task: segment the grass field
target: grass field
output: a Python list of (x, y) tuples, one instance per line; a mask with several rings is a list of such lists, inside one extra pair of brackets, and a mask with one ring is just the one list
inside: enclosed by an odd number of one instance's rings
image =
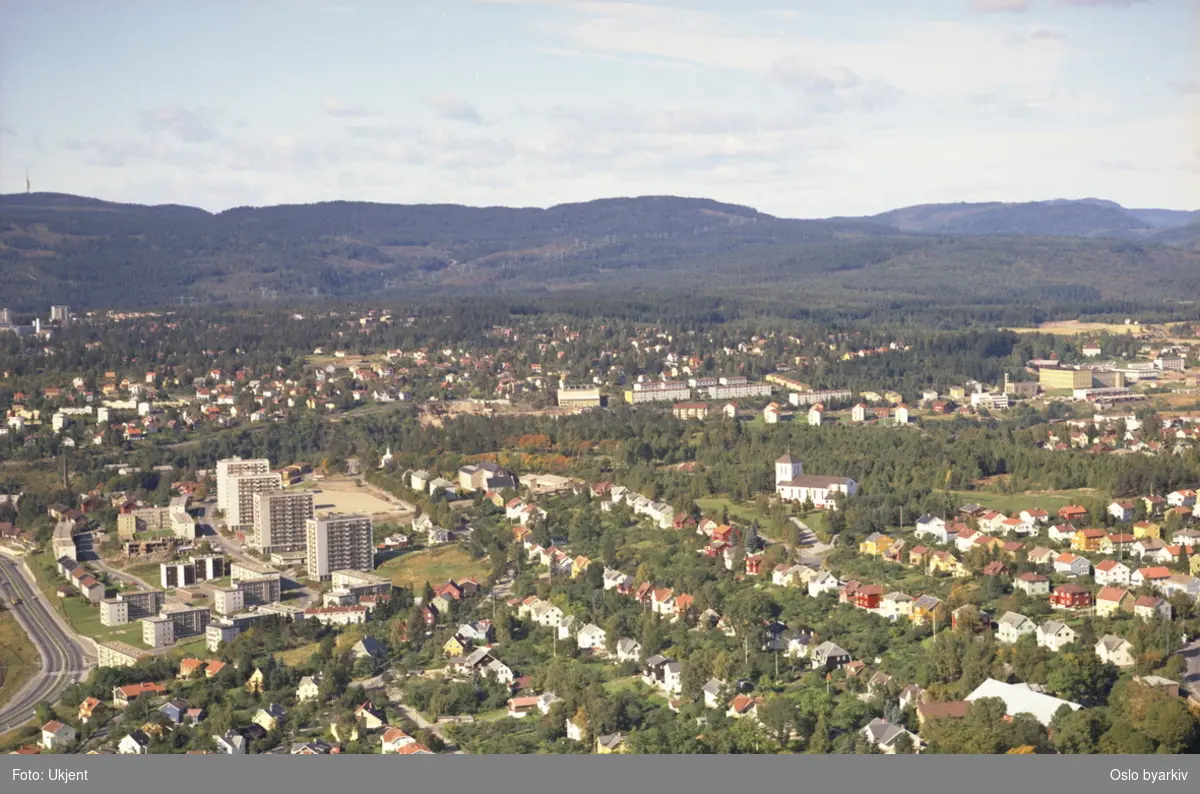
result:
[(435, 586), (452, 579), (457, 580), (473, 576), (482, 581), (489, 569), (485, 560), (474, 560), (460, 546), (449, 545), (401, 555), (382, 564), (376, 572), (381, 575), (391, 575), (393, 584), (398, 587), (404, 587), (416, 592), (423, 588), (426, 581)]
[(30, 567), (47, 602), (66, 618), (76, 632), (103, 642), (115, 640), (122, 641), (141, 647), (141, 624), (136, 621), (125, 626), (111, 627), (104, 626), (100, 623), (99, 610), (77, 594), (64, 598), (58, 598), (56, 591), (57, 587), (66, 583), (56, 572), (54, 559), (47, 553), (29, 558)]
[(735, 520), (745, 522), (751, 522), (755, 519), (760, 517), (756, 508), (753, 504), (737, 503), (727, 498), (718, 497), (695, 500), (704, 514), (718, 520), (723, 509), (727, 510), (729, 517)]
[(1042, 333), (1072, 336), (1082, 334), (1093, 334), (1104, 332), (1111, 334), (1141, 334), (1146, 329), (1137, 322), (1129, 325), (1114, 323), (1082, 322), (1074, 320), (1069, 321), (1056, 321), (1043, 323), (1034, 328), (1015, 328), (1005, 329), (1018, 333)]
[(3, 704), (19, 690), (23, 684), (35, 675), (39, 669), (39, 657), (36, 649), (13, 615), (6, 610), (0, 613), (0, 704)]
[(1092, 490), (1083, 489), (1079, 490), (1034, 492), (1011, 494), (1001, 494), (978, 491), (957, 491), (953, 493), (965, 503), (975, 503), (985, 508), (999, 511), (1007, 514), (1027, 508), (1041, 508), (1053, 513), (1063, 506), (1078, 503), (1082, 500), (1092, 500), (1105, 497), (1102, 493)]
[[(319, 650), (319, 643), (310, 643), (299, 647), (279, 652), (275, 654), (277, 660), (288, 666), (297, 666), (308, 662), (312, 655)], [(363, 637), (364, 633), (361, 627), (351, 626), (337, 636), (337, 649), (340, 651), (349, 649)]]

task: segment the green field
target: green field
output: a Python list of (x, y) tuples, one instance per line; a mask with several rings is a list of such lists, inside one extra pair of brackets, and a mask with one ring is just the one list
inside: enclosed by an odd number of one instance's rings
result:
[(74, 595), (58, 600), (62, 607), (62, 611), (76, 632), (94, 639), (100, 642), (119, 641), (142, 647), (141, 639), (142, 635), (140, 622), (135, 621), (123, 626), (108, 627), (101, 624), (99, 609), (78, 595)]
[(0, 612), (0, 704), (4, 703), (19, 690), (24, 683), (37, 673), (40, 668), (37, 650), (12, 614), (6, 610)]
[(703, 499), (697, 499), (696, 502), (706, 516), (718, 521), (723, 508), (727, 510), (729, 517), (733, 520), (749, 523), (760, 517), (755, 505), (735, 502), (727, 498), (719, 497), (712, 497)]
[[(319, 651), (319, 643), (309, 643), (299, 647), (275, 653), (276, 659), (288, 666), (299, 666), (307, 663), (313, 654)], [(355, 645), (364, 635), (363, 629), (358, 626), (351, 626), (337, 636), (337, 650), (342, 651), (347, 650)]]
[(419, 592), (426, 582), (436, 586), (450, 579), (458, 580), (469, 577), (474, 577), (482, 581), (489, 569), (485, 560), (474, 560), (458, 545), (448, 545), (431, 549), (403, 554), (384, 563), (375, 571), (381, 575), (391, 575), (394, 586), (407, 588)]
[(1010, 494), (1001, 494), (978, 491), (952, 491), (964, 504), (975, 503), (986, 509), (991, 509), (1008, 514), (1028, 508), (1042, 508), (1053, 514), (1063, 506), (1101, 499), (1107, 501), (1106, 495), (1098, 491), (1086, 490), (1069, 490)]

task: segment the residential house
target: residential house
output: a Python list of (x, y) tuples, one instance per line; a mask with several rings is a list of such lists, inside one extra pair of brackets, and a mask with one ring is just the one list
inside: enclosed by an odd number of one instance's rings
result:
[(77, 738), (77, 731), (70, 725), (54, 719), (42, 726), (40, 746), (47, 750), (57, 750), (62, 749), (74, 743)]
[(1133, 524), (1133, 534), (1135, 539), (1161, 539), (1161, 525), (1147, 521), (1140, 521)]
[(319, 697), (319, 676), (308, 675), (301, 678), (296, 691), (296, 697), (299, 702), (305, 702), (311, 700), (317, 700)]
[(271, 703), (265, 707), (258, 709), (251, 721), (269, 732), (279, 727), (286, 715), (285, 709), (277, 703)]
[(1129, 591), (1121, 587), (1107, 586), (1101, 588), (1096, 595), (1095, 604), (1096, 615), (1100, 617), (1110, 617), (1120, 612), (1132, 610), (1132, 606), (1135, 599)]
[(936, 618), (938, 609), (942, 606), (942, 601), (933, 595), (925, 594), (917, 598), (913, 601), (910, 619), (914, 624), (920, 625), (931, 622)]
[(1037, 574), (1027, 572), (1016, 576), (1013, 583), (1015, 589), (1020, 591), (1029, 596), (1046, 595), (1050, 593), (1050, 581), (1048, 577)]
[(883, 718), (875, 718), (861, 730), (861, 735), (883, 754), (893, 754), (897, 752), (897, 744), (901, 737), (907, 737), (911, 748), (915, 751), (919, 749), (921, 742), (919, 738), (901, 726), (893, 724)]
[(765, 700), (761, 697), (752, 697), (748, 695), (739, 693), (733, 697), (730, 701), (725, 715), (734, 719), (741, 719), (747, 717), (757, 721), (758, 707), (762, 705)]
[(949, 542), (950, 536), (946, 522), (942, 519), (928, 515), (924, 515), (917, 520), (914, 534), (919, 538), (924, 538), (944, 545)]
[(246, 741), (244, 736), (231, 729), (220, 735), (213, 735), (212, 738), (218, 754), (237, 755), (246, 754)]
[(1116, 560), (1104, 560), (1094, 566), (1094, 577), (1097, 584), (1104, 587), (1113, 586), (1125, 587), (1130, 584), (1131, 571), (1129, 567)]
[(1099, 551), (1104, 540), (1109, 536), (1105, 530), (1097, 528), (1078, 529), (1071, 541), (1072, 549), (1079, 551), (1092, 552)]
[(97, 698), (89, 696), (79, 705), (77, 715), (81, 724), (87, 724), (92, 719), (99, 716), (100, 711), (104, 708), (104, 703)]
[(885, 594), (880, 601), (878, 611), (881, 616), (893, 621), (911, 616), (914, 598), (898, 591)]
[(849, 652), (832, 642), (826, 641), (811, 650), (809, 654), (813, 669), (824, 670), (828, 672), (847, 665), (852, 661)]
[(1108, 505), (1108, 513), (1116, 521), (1122, 523), (1127, 523), (1133, 520), (1135, 507), (1133, 501), (1114, 501)]
[(133, 731), (122, 738), (118, 744), (118, 754), (148, 754), (151, 743), (151, 739), (146, 733), (139, 729)]
[(1065, 584), (1054, 589), (1050, 595), (1050, 604), (1053, 609), (1069, 610), (1084, 609), (1092, 607), (1092, 593), (1088, 588), (1077, 585)]
[(722, 694), (726, 691), (727, 687), (726, 682), (716, 678), (710, 678), (702, 688), (704, 702), (705, 708), (713, 709), (718, 707), (721, 701)]
[(1126, 640), (1111, 634), (1106, 634), (1096, 644), (1095, 651), (1101, 660), (1122, 668), (1134, 667), (1135, 662), (1132, 644)]
[(996, 638), (1000, 642), (1010, 644), (1017, 642), (1021, 636), (1036, 633), (1037, 625), (1029, 618), (1014, 612), (1006, 612), (997, 622)]
[(1037, 628), (1036, 633), (1037, 645), (1053, 652), (1057, 652), (1076, 640), (1076, 633), (1066, 624), (1056, 620), (1049, 620)]
[(623, 638), (617, 641), (617, 662), (636, 662), (641, 658), (642, 652), (642, 647), (637, 641), (627, 638)]
[(1053, 568), (1055, 572), (1073, 578), (1091, 575), (1091, 565), (1090, 561), (1071, 552), (1065, 552), (1056, 559), (1053, 564)]
[(606, 632), (598, 626), (589, 623), (579, 630), (576, 636), (577, 647), (581, 650), (601, 650), (605, 648), (607, 639)]
[(1171, 576), (1171, 570), (1163, 566), (1156, 566), (1154, 567), (1145, 567), (1137, 569), (1130, 577), (1130, 586), (1136, 589), (1143, 587), (1160, 588)]
[(1160, 620), (1170, 621), (1174, 615), (1171, 603), (1161, 597), (1145, 595), (1137, 598), (1133, 604), (1133, 614), (1145, 622)]

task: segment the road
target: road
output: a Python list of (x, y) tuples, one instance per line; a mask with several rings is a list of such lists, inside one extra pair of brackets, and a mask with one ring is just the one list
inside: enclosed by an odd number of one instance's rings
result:
[(1180, 649), (1178, 653), (1183, 657), (1186, 663), (1186, 668), (1181, 685), (1191, 692), (1195, 698), (1200, 699), (1200, 638)]
[(38, 591), (21, 566), (4, 556), (0, 556), (0, 590), (9, 604), (14, 596), (22, 600), (11, 612), (31, 639), (41, 658), (41, 672), (28, 682), (6, 703), (0, 706), (0, 733), (27, 723), (34, 715), (37, 704), (43, 701), (55, 701), (64, 689), (71, 684), (84, 680), (95, 662), (89, 652), (68, 632)]

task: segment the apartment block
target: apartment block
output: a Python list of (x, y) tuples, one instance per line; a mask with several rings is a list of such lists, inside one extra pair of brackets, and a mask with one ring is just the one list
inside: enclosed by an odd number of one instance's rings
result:
[(98, 667), (131, 667), (150, 654), (145, 651), (123, 642), (113, 641), (111, 642), (97, 644), (98, 658)]
[(114, 598), (110, 599), (105, 598), (99, 603), (101, 625), (110, 627), (128, 624), (130, 620), (129, 603)]
[(243, 602), (245, 606), (258, 605), (279, 602), (281, 598), (281, 578), (276, 575), (254, 579), (245, 579), (238, 582), (237, 587), (243, 592)]
[(237, 458), (218, 461), (217, 472), (218, 507), (224, 512), (226, 523), (232, 528), (253, 531), (255, 523), (256, 496), (261, 493), (282, 490), (282, 478), (280, 474), (271, 472), (267, 459), (242, 460)]
[(313, 494), (309, 491), (270, 491), (255, 495), (256, 504), (254, 512), (255, 524), (251, 543), (257, 549), (268, 554), (280, 551), (293, 551), (304, 550), (307, 545), (307, 534), (306, 521), (314, 517), (314, 507)]
[(390, 578), (359, 570), (334, 570), (331, 575), (332, 590), (345, 590), (358, 596), (371, 595), (387, 595), (391, 593), (393, 586)]
[(218, 588), (213, 590), (213, 609), (218, 613), (224, 615), (232, 614), (243, 609), (245, 605), (245, 592), (239, 587), (230, 587), (228, 588)]
[(229, 567), (229, 574), (233, 585), (244, 579), (256, 579), (270, 577), (279, 578), (280, 574), (278, 570), (269, 565), (249, 560), (232, 560)]
[(369, 571), (374, 569), (373, 521), (367, 516), (331, 514), (320, 518), (309, 519), (306, 523), (307, 531), (307, 568), (310, 578), (321, 579), (331, 579), (333, 571), (346, 569)]
[(139, 618), (157, 614), (162, 609), (165, 599), (164, 591), (154, 590), (148, 591), (139, 591), (119, 592), (116, 597), (118, 601), (127, 602), (129, 619)]
[(152, 648), (166, 647), (175, 643), (174, 623), (171, 618), (165, 615), (158, 615), (141, 619), (142, 629), (142, 637), (143, 643)]
[(160, 616), (170, 619), (174, 628), (174, 635), (178, 637), (199, 635), (204, 633), (207, 626), (211, 619), (211, 610), (207, 607), (174, 607), (163, 610)]

